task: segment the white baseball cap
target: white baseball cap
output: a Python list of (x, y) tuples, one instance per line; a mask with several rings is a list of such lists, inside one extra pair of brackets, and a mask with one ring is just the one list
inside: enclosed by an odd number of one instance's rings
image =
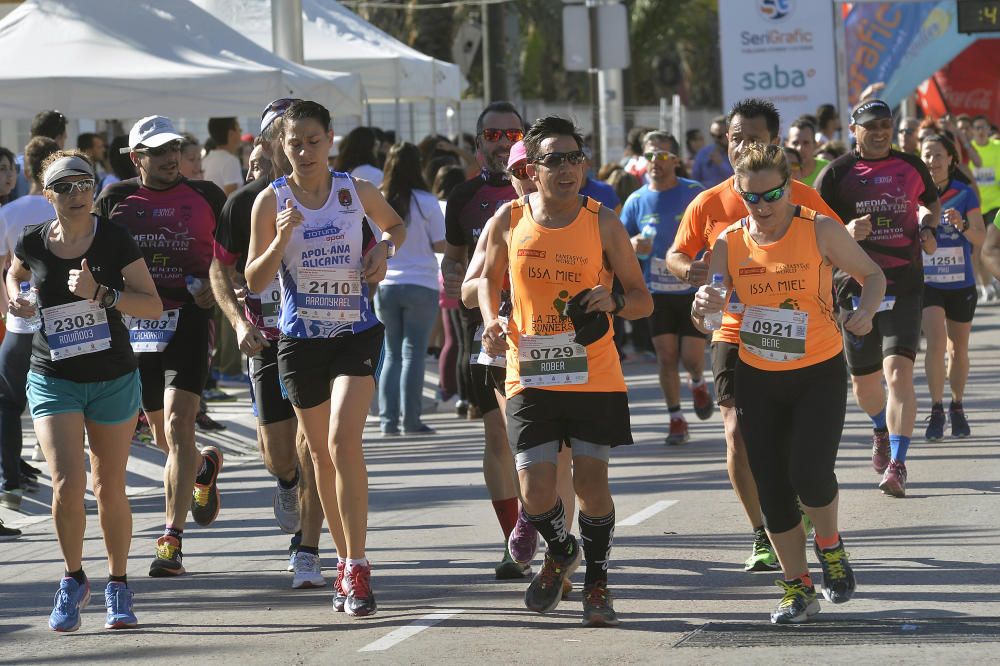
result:
[(177, 132), (169, 118), (162, 116), (149, 116), (141, 119), (134, 124), (129, 133), (129, 149), (122, 149), (123, 153), (133, 150), (140, 145), (151, 148), (156, 148), (173, 141), (179, 141), (184, 138)]

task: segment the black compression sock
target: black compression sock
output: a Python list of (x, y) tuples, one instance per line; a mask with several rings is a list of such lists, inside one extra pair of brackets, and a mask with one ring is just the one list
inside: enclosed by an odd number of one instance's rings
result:
[(575, 553), (575, 540), (571, 534), (567, 522), (563, 504), (560, 499), (553, 508), (539, 515), (530, 515), (526, 513), (527, 518), (547, 542), (550, 552), (560, 558), (567, 558)]
[(127, 575), (117, 576), (109, 575), (108, 582), (115, 582), (123, 584), (127, 586)]
[(278, 482), (280, 486), (284, 489), (289, 489), (293, 488), (297, 486), (299, 482), (299, 474), (297, 469), (296, 474), (292, 480), (287, 482), (279, 478), (278, 477)]
[(590, 585), (599, 581), (606, 581), (608, 565), (613, 539), (615, 522), (615, 512), (613, 508), (610, 513), (604, 516), (596, 517), (587, 516), (581, 512), (578, 519), (586, 562), (586, 570), (585, 585)]
[(309, 553), (315, 556), (319, 556), (319, 551), (318, 546), (316, 547), (307, 546), (299, 545), (297, 549), (298, 552)]
[(85, 585), (87, 581), (87, 577), (84, 573), (82, 566), (79, 570), (73, 572), (65, 571), (65, 577), (72, 578), (80, 585)]
[(166, 526), (164, 532), (164, 536), (170, 536), (174, 538), (178, 541), (178, 548), (182, 545), (183, 532), (183, 528), (178, 528), (171, 526)]

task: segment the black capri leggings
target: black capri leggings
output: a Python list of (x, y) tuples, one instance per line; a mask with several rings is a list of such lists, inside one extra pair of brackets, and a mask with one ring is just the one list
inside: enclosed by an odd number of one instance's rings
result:
[(830, 360), (797, 370), (779, 371), (760, 370), (739, 361), (735, 373), (735, 402), (738, 418), (768, 531), (779, 534), (798, 526), (801, 519), (796, 496), (808, 507), (824, 507), (837, 496), (838, 484), (834, 469), (845, 418), (847, 395), (847, 370), (843, 356), (839, 354)]

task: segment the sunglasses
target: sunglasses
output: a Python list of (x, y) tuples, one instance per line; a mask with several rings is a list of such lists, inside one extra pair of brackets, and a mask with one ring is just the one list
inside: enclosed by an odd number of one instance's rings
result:
[(567, 162), (572, 165), (581, 165), (586, 159), (585, 153), (581, 150), (567, 152), (554, 152), (548, 153), (533, 161), (550, 169), (555, 169)]
[(647, 152), (642, 155), (648, 162), (661, 161), (666, 161), (677, 156), (672, 153), (659, 151), (661, 152)]
[(174, 141), (155, 148), (149, 147), (137, 148), (134, 152), (154, 157), (158, 157), (163, 156), (171, 152), (180, 152), (180, 141)]
[(526, 164), (521, 164), (510, 169), (510, 175), (515, 178), (519, 180), (523, 180), (527, 178), (527, 168)]
[(768, 203), (772, 203), (778, 201), (783, 195), (786, 188), (787, 180), (779, 186), (763, 193), (757, 193), (747, 192), (737, 189), (738, 192), (747, 203), (753, 204), (757, 204), (762, 200)]
[(482, 132), (482, 136), (486, 141), (493, 142), (498, 142), (504, 135), (512, 143), (522, 140), (525, 132), (521, 129), (509, 129), (485, 128)]
[(67, 181), (56, 182), (48, 188), (59, 195), (64, 195), (72, 193), (74, 189), (83, 192), (87, 192), (92, 191), (95, 186), (95, 179), (85, 179), (73, 182)]

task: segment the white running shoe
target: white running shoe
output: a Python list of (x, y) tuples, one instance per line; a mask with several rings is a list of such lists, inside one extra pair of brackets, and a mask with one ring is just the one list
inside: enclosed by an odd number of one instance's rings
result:
[(300, 528), (299, 495), (298, 485), (288, 488), (284, 488), (280, 481), (276, 481), (276, 486), (273, 504), (274, 508), (274, 514), (280, 529), (287, 534), (295, 534)]
[(326, 581), (321, 572), (322, 570), (321, 561), (319, 557), (310, 553), (303, 552), (300, 550), (293, 556), (294, 573), (292, 585), (293, 589), (320, 587), (325, 586)]

